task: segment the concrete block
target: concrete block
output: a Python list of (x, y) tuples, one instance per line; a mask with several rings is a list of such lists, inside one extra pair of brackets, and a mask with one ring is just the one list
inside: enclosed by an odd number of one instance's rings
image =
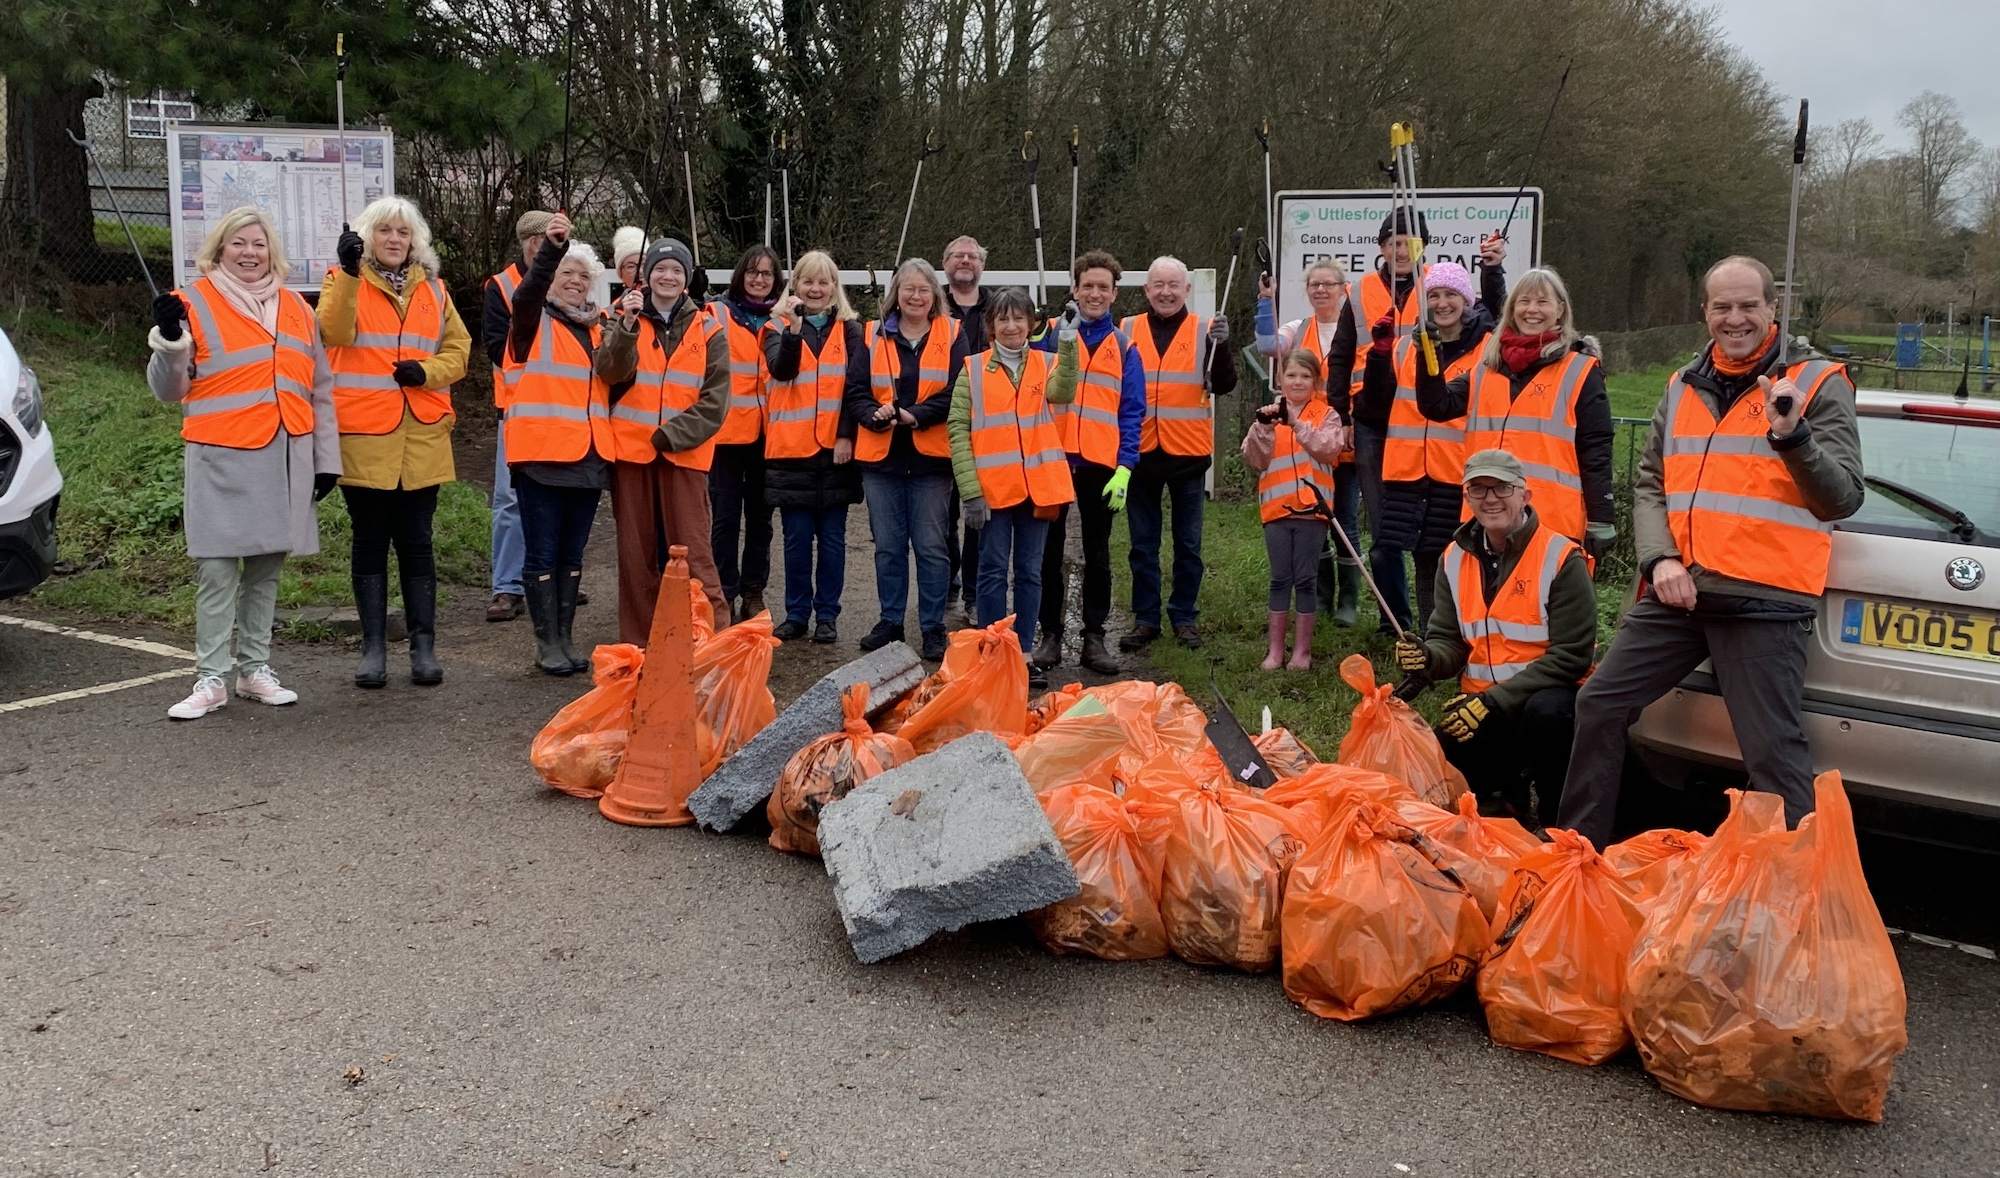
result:
[(1077, 895), (1081, 889), (1068, 855), (1006, 743), (990, 733), (973, 733), (872, 779), (822, 811), (818, 836), (837, 905), (859, 961), (869, 964), (916, 946), (937, 932), (1022, 914)]
[[(277, 620), (281, 629), (297, 625), (309, 632), (324, 631), (340, 637), (358, 637), (361, 632), (360, 622), (356, 608), (352, 606), (305, 606), (281, 611)], [(398, 606), (387, 609), (385, 637), (390, 642), (405, 642), (408, 636), (404, 613)]]
[(727, 831), (764, 806), (786, 764), (797, 751), (815, 739), (839, 731), (843, 725), (842, 696), (852, 684), (865, 682), (870, 685), (869, 712), (872, 718), (922, 681), (927, 673), (916, 652), (903, 642), (893, 642), (824, 676), (716, 770), (690, 797), (687, 804), (699, 823), (710, 830)]

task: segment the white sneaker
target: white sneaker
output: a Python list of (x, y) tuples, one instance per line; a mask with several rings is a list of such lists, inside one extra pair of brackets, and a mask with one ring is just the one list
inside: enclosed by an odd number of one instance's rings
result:
[(181, 720), (191, 720), (201, 718), (210, 712), (224, 707), (229, 700), (222, 676), (209, 675), (198, 678), (189, 697), (169, 709), (170, 718)]
[(247, 674), (237, 676), (235, 688), (236, 694), (240, 697), (273, 706), (289, 705), (297, 701), (298, 697), (296, 692), (283, 687), (267, 664), (259, 664)]

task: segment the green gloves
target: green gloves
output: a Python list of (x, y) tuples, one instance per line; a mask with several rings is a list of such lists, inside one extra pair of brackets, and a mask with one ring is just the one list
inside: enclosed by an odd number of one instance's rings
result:
[(1438, 729), (1458, 743), (1464, 743), (1472, 738), (1483, 721), (1490, 714), (1487, 706), (1479, 696), (1460, 693), (1445, 702)]
[(1131, 472), (1127, 467), (1119, 466), (1106, 482), (1103, 496), (1111, 512), (1115, 514), (1123, 511), (1126, 505)]

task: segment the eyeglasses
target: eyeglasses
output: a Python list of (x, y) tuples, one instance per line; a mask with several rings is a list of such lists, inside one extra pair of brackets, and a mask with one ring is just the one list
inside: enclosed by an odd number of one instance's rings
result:
[(754, 269), (745, 273), (745, 278), (754, 278), (775, 279), (776, 275), (774, 271), (767, 269)]
[(978, 254), (968, 251), (953, 251), (945, 255), (946, 261), (957, 260), (978, 260)]
[(1308, 290), (1333, 290), (1345, 287), (1346, 283), (1331, 281), (1315, 281), (1306, 284)]
[(1467, 498), (1473, 500), (1499, 499), (1503, 500), (1512, 498), (1521, 487), (1511, 483), (1499, 483), (1488, 485), (1467, 485), (1464, 489), (1464, 493)]

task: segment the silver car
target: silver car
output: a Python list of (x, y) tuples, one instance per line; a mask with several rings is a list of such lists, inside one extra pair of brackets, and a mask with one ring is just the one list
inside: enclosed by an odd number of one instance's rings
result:
[[(1831, 562), (1806, 666), (1804, 726), (1816, 771), (1839, 769), (1864, 824), (1953, 843), (1988, 846), (2000, 831), (2000, 401), (1862, 389), (1856, 399), (1868, 496), (1857, 514), (1834, 525)], [(1632, 750), (1646, 772), (1669, 785), (1742, 776), (1741, 755), (1713, 675), (1706, 664), (1646, 711), (1631, 730)]]

